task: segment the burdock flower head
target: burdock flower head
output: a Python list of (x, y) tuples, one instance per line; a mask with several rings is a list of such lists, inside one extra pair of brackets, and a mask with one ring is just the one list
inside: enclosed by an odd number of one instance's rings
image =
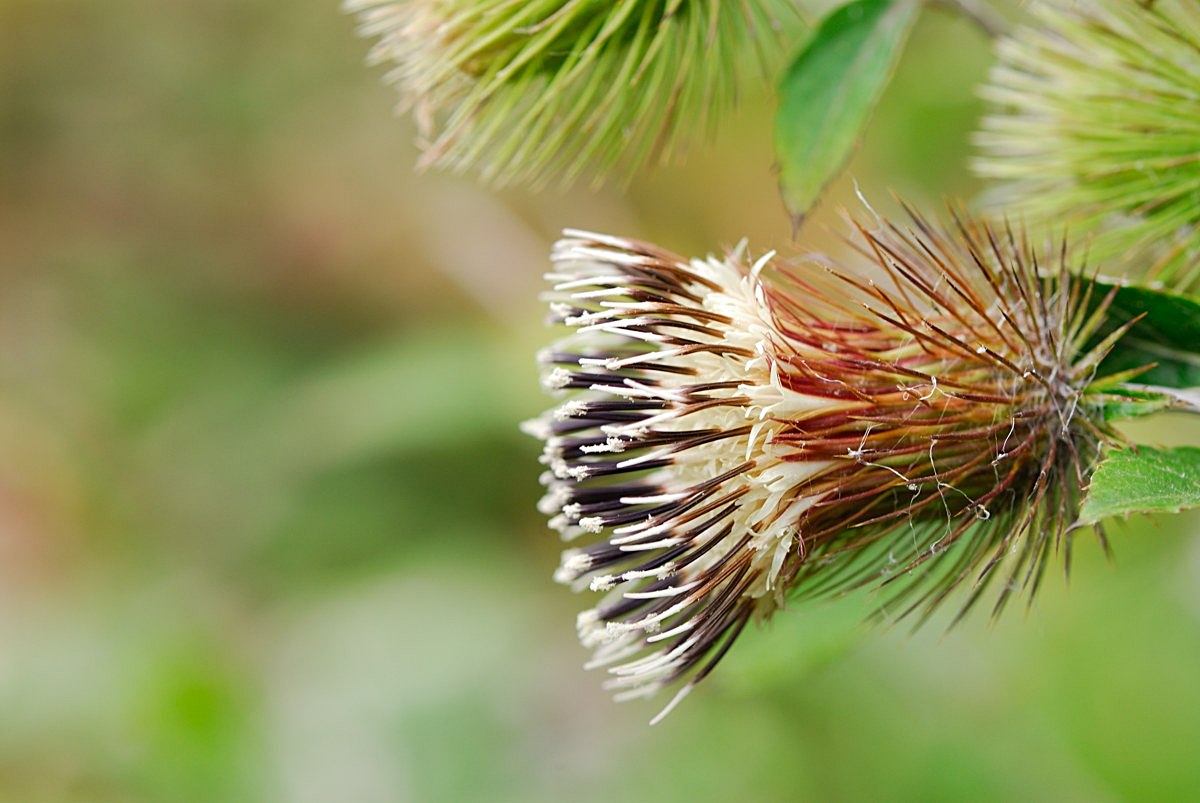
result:
[(932, 610), (958, 583), (969, 585), (968, 608), (999, 575), (995, 611), (1017, 590), (1035, 591), (1051, 553), (1067, 549), (1079, 499), (1101, 447), (1111, 438), (1101, 408), (1108, 384), (1094, 375), (1115, 335), (1101, 340), (1097, 331), (1107, 303), (1070, 272), (1061, 254), (1039, 255), (1013, 234), (963, 219), (944, 231), (914, 216), (912, 226), (860, 229), (862, 253), (877, 276), (869, 280), (813, 257), (790, 265), (769, 254), (751, 263), (741, 247), (725, 258), (689, 261), (644, 242), (572, 231), (553, 250), (551, 318), (572, 331), (544, 354), (545, 384), (563, 403), (525, 428), (545, 441), (544, 512), (568, 542), (556, 579), (604, 596), (578, 618), (578, 634), (621, 697), (645, 696), (672, 684), (679, 690), (663, 714), (714, 667), (749, 621), (766, 617), (788, 601), (878, 583), (888, 586), (879, 606), (889, 617)]
[(566, 184), (592, 165), (596, 177), (613, 168), (625, 178), (651, 159), (669, 157), (733, 98), (742, 70), (756, 62), (769, 66), (784, 53), (780, 24), (796, 16), (790, 0), (625, 0), (621, 2), (542, 0), (345, 0), (346, 9), (359, 13), (365, 35), (379, 38), (371, 53), (373, 60), (394, 65), (387, 78), (400, 89), (402, 107), (414, 109), (424, 151), (421, 166), (435, 165), (461, 171), (477, 166), (484, 180), (497, 185), (519, 182), (540, 184), (555, 176)]
[(1094, 0), (1044, 0), (1033, 6), (1037, 23), (1022, 27), (997, 44), (998, 61), (982, 94), (997, 106), (976, 137), (983, 153), (976, 163), (978, 173), (1002, 182), (991, 196), (997, 207), (1021, 214), (1029, 221), (1042, 220), (1092, 235), (1091, 253), (1104, 259), (1131, 251), (1153, 256), (1159, 268), (1151, 277), (1182, 290), (1200, 280), (1200, 146), (1200, 6), (1193, 0)]

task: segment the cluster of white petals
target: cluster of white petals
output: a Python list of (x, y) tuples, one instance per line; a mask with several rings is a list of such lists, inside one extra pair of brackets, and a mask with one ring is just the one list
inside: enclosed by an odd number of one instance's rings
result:
[(816, 501), (799, 489), (828, 466), (821, 462), (791, 462), (772, 439), (783, 415), (822, 407), (826, 400), (799, 395), (782, 385), (774, 353), (781, 345), (758, 274), (770, 254), (748, 269), (738, 255), (687, 262), (645, 244), (584, 232), (570, 232), (553, 250), (551, 311), (572, 333), (544, 354), (547, 388), (572, 395), (561, 406), (526, 427), (546, 441), (543, 509), (566, 540), (602, 538), (585, 546), (565, 551), (558, 580), (609, 593), (602, 602), (579, 616), (580, 638), (594, 650), (593, 665), (611, 667), (610, 686), (629, 696), (648, 695), (688, 674), (698, 681), (712, 657), (754, 615), (771, 611), (779, 601), (777, 578), (787, 555), (798, 548), (798, 516)]

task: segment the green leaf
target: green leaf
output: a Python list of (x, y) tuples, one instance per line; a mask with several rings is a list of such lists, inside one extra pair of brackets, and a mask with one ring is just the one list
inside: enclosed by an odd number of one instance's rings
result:
[(1093, 476), (1080, 515), (1080, 524), (1093, 524), (1107, 517), (1137, 513), (1173, 513), (1200, 505), (1200, 447), (1179, 447), (1168, 449), (1138, 447), (1134, 449), (1109, 452)]
[(1137, 377), (1137, 382), (1172, 388), (1200, 387), (1200, 301), (1194, 297), (1138, 285), (1125, 285), (1110, 279), (1096, 279), (1093, 304), (1100, 304), (1109, 291), (1116, 290), (1105, 323), (1097, 337), (1097, 341), (1121, 326), (1142, 316), (1116, 343), (1101, 365), (1101, 376), (1154, 364), (1153, 368)]
[(915, 0), (856, 0), (829, 14), (786, 71), (780, 87), (780, 104), (775, 125), (775, 146), (780, 165), (780, 183), (783, 199), (797, 226), (831, 180), (840, 172), (859, 140), (866, 123), (892, 73), (920, 7)]

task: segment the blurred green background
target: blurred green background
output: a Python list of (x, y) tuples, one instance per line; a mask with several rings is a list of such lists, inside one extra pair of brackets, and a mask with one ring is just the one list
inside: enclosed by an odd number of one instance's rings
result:
[[(646, 237), (688, 255), (720, 249), (747, 235), (756, 250), (793, 247), (771, 175), (769, 93), (750, 93), (712, 146), (619, 192), (493, 193), (447, 175), (414, 175), (411, 123), (391, 115), (394, 96), (362, 62), (367, 46), (335, 4), (252, 0), (200, 2), (0, 0), (0, 801), (387, 801), (1200, 800), (1200, 540), (1189, 517), (1114, 526), (1115, 567), (1086, 536), (1079, 542), (1071, 587), (1051, 581), (1030, 614), (1015, 610), (995, 626), (977, 615), (955, 630), (863, 627), (871, 595), (788, 611), (762, 631), (748, 632), (715, 675), (661, 726), (646, 727), (656, 704), (611, 704), (573, 635), (574, 613), (587, 603), (549, 581), (560, 547), (535, 510), (538, 448), (515, 425), (544, 407), (531, 354), (548, 339), (537, 295), (549, 245), (564, 225)], [(925, 205), (978, 190), (963, 167), (989, 47), (975, 28), (930, 10), (851, 170), (875, 200), (892, 187)], [(829, 222), (854, 193), (843, 179), (821, 215)], [(818, 220), (805, 245), (832, 247)], [(1151, 422), (1141, 435), (1154, 441), (1165, 424)]]

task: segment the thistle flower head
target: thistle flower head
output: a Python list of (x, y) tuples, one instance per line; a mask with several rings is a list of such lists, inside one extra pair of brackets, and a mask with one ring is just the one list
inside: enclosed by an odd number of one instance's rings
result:
[(795, 15), (790, 0), (628, 0), (624, 2), (563, 0), (346, 0), (346, 9), (359, 13), (364, 34), (378, 39), (371, 59), (394, 66), (387, 79), (399, 88), (402, 108), (413, 108), (422, 141), (422, 166), (436, 165), (460, 172), (477, 166), (484, 180), (495, 185), (523, 182), (539, 185), (556, 176), (567, 184), (592, 165), (597, 180), (610, 169), (625, 177), (650, 160), (670, 157), (731, 100), (746, 62), (773, 63), (783, 52), (780, 23)]
[(571, 231), (554, 248), (550, 315), (571, 332), (543, 355), (546, 387), (564, 398), (561, 405), (525, 428), (545, 441), (542, 509), (568, 542), (556, 579), (604, 596), (578, 619), (579, 638), (594, 651), (591, 665), (609, 667), (611, 687), (624, 697), (647, 696), (670, 684), (681, 689), (667, 709), (710, 671), (750, 620), (765, 618), (790, 599), (835, 593), (868, 583), (886, 583), (891, 591), (880, 607), (891, 616), (935, 607), (959, 582), (974, 586), (968, 606), (1001, 574), (996, 610), (1020, 587), (1032, 593), (1055, 546), (1067, 546), (1079, 496), (1108, 432), (1099, 405), (1102, 386), (1093, 377), (1107, 343), (1089, 348), (1105, 308), (1060, 259), (1043, 275), (1038, 256), (1012, 234), (963, 220), (947, 232), (914, 217), (914, 228), (862, 229), (862, 251), (880, 275), (870, 281), (813, 258), (789, 266), (769, 254), (751, 263), (740, 248), (725, 258), (688, 261), (644, 242)]
[(977, 141), (983, 152), (975, 164), (978, 174), (1001, 181), (990, 200), (1008, 212), (1094, 235), (1090, 248), (1093, 255), (1106, 259), (1133, 251), (1157, 266), (1151, 277), (1183, 289), (1200, 279), (1200, 112), (1200, 7), (1192, 0), (1095, 0), (1044, 0), (1033, 7), (1037, 24), (1022, 27), (997, 44), (998, 61), (982, 94), (997, 106), (984, 120)]

